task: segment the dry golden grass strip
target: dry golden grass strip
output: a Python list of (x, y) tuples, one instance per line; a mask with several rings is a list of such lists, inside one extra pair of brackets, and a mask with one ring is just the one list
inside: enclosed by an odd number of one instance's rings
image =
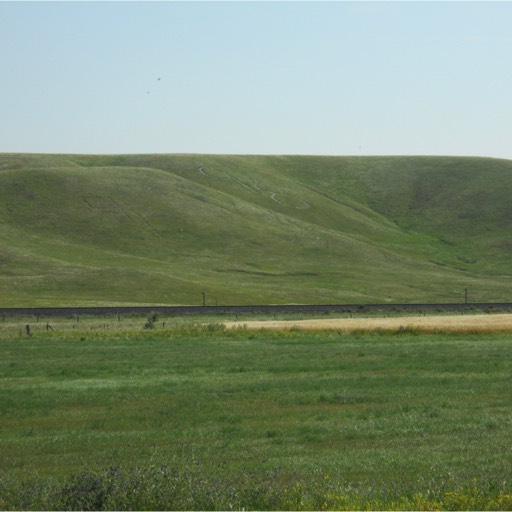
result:
[(265, 329), (282, 330), (303, 330), (307, 331), (324, 330), (332, 330), (352, 332), (357, 331), (397, 331), (406, 330), (426, 332), (455, 332), (462, 333), (485, 332), (512, 332), (512, 314), (474, 314), (474, 315), (422, 316), (375, 318), (336, 318), (283, 321), (274, 320), (264, 321), (251, 321), (225, 322), (227, 328)]

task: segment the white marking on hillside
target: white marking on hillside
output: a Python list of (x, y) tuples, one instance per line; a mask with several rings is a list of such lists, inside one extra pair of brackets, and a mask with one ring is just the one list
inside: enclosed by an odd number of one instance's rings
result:
[[(299, 199), (299, 204), (293, 205), (278, 199), (278, 196), (286, 195), (286, 192), (270, 192), (261, 188), (255, 180), (249, 184), (245, 183), (238, 178), (223, 170), (211, 169), (224, 175), (225, 179), (234, 181), (243, 187), (253, 192), (258, 192), (264, 194), (268, 194), (273, 201), (283, 206), (296, 209), (306, 209), (310, 208), (310, 204), (306, 201), (302, 199)], [(198, 170), (203, 176), (212, 177), (212, 175), (205, 166), (198, 166)]]

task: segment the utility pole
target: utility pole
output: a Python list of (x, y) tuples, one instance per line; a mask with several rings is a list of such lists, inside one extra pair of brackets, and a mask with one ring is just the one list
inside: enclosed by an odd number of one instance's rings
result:
[(469, 303), (468, 302), (468, 290), (469, 289), (465, 288), (465, 304)]
[(203, 290), (202, 295), (202, 296), (203, 306), (207, 305), (206, 304), (206, 294)]

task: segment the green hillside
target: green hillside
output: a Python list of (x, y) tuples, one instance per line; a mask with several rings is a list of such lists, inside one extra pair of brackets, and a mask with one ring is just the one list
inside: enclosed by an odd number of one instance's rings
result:
[(5, 307), (14, 306), (125, 304), (201, 304), (204, 290), (208, 304), (393, 302), (463, 302), (466, 287), (471, 301), (512, 301), (512, 234), (508, 224), (512, 216), (512, 161), (479, 158), (409, 157), (220, 156), (202, 155), (56, 155), (0, 154), (0, 305)]

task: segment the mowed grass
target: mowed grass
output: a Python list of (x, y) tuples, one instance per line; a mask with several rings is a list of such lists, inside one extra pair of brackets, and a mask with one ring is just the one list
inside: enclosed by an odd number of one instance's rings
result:
[[(0, 508), (117, 508), (258, 509), (407, 508), (509, 508), (512, 504), (512, 455), (509, 448), (512, 406), (511, 379), (512, 337), (506, 333), (469, 335), (405, 333), (367, 333), (225, 330), (215, 324), (154, 330), (38, 332), (30, 337), (4, 333), (0, 342), (0, 413), (1, 439)], [(138, 492), (135, 503), (113, 485), (121, 481)], [(179, 495), (172, 493), (178, 479), (189, 490)], [(110, 482), (99, 495), (98, 482)], [(92, 494), (101, 501), (80, 502)]]
[(233, 329), (263, 329), (320, 331), (331, 330), (347, 332), (361, 332), (382, 331), (401, 332), (405, 331), (423, 333), (448, 332), (462, 334), (468, 334), (498, 332), (512, 332), (512, 314), (481, 314), (457, 315), (438, 315), (378, 317), (304, 319), (286, 320), (265, 320), (231, 321), (225, 322), (225, 327)]

